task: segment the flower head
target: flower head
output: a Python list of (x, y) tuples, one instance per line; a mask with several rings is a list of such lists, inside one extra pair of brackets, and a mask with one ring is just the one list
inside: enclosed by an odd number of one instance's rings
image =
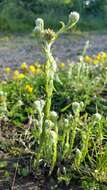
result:
[(25, 87), (25, 89), (28, 93), (32, 93), (33, 89), (33, 87), (29, 84), (28, 83)]
[(92, 58), (90, 56), (86, 55), (84, 58), (84, 61), (87, 63), (91, 63), (92, 62)]
[(34, 32), (39, 35), (44, 31), (44, 20), (41, 18), (37, 18), (35, 21), (36, 27), (35, 25)]
[(11, 70), (11, 68), (10, 67), (6, 67), (5, 70), (6, 73), (9, 74)]
[(21, 69), (25, 71), (29, 68), (28, 67), (26, 63), (25, 62), (21, 64)]
[(19, 73), (18, 69), (17, 71), (16, 69), (13, 74), (13, 79), (16, 79), (14, 80), (18, 79)]
[(56, 119), (57, 121), (58, 116), (56, 112), (55, 111), (51, 111), (50, 114), (50, 116), (51, 120), (55, 122)]
[(13, 75), (13, 79), (18, 80), (20, 80), (26, 77), (25, 76), (23, 73), (19, 73), (19, 71), (17, 70), (15, 70)]
[(77, 23), (80, 17), (79, 13), (78, 13), (74, 11), (75, 12), (71, 12), (69, 15), (69, 19), (68, 24), (72, 26), (72, 23), (73, 25)]
[(18, 75), (18, 79), (22, 79), (26, 77), (25, 76), (23, 73), (21, 73)]
[(6, 99), (7, 94), (3, 91), (0, 91), (0, 102), (4, 102)]
[(73, 102), (72, 105), (72, 107), (74, 114), (78, 114), (82, 111), (80, 110), (83, 110), (84, 106), (84, 103), (83, 102), (77, 103), (79, 102)]
[(102, 119), (102, 115), (98, 113), (96, 113), (94, 114), (94, 118), (96, 121), (100, 121)]
[(45, 120), (45, 127), (48, 129), (50, 129), (54, 127), (54, 123), (50, 120)]
[(66, 66), (65, 65), (64, 63), (61, 63), (57, 66), (60, 66), (58, 67), (62, 69)]
[(58, 142), (57, 141), (58, 136), (56, 132), (54, 130), (50, 130), (51, 141), (54, 143)]
[(49, 28), (45, 30), (44, 33), (45, 39), (49, 42), (54, 39), (55, 35), (55, 32), (51, 29)]
[(18, 100), (18, 106), (22, 106), (23, 104), (22, 100)]
[(29, 67), (29, 71), (33, 74), (37, 73), (36, 72), (36, 70), (35, 66), (31, 65)]
[(104, 58), (104, 60), (107, 56), (107, 54), (106, 53), (102, 51), (103, 52), (99, 52), (98, 55), (100, 58)]
[(40, 28), (42, 30), (44, 30), (44, 20), (41, 18), (37, 18), (35, 21), (36, 26)]
[(99, 63), (98, 59), (93, 59), (93, 64), (98, 64)]
[(36, 109), (39, 113), (42, 112), (45, 105), (45, 101), (41, 99), (40, 100), (36, 100), (34, 103), (34, 104), (36, 108)]

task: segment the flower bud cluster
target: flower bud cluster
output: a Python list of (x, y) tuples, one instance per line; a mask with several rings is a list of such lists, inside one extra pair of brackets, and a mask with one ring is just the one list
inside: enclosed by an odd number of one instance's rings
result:
[(79, 102), (73, 102), (72, 105), (72, 107), (74, 114), (77, 114), (81, 112), (84, 107), (84, 103), (83, 102), (77, 103)]
[(66, 26), (63, 22), (61, 22), (62, 24), (62, 28), (56, 33), (51, 29), (50, 28), (46, 29), (44, 29), (44, 20), (41, 18), (37, 18), (35, 22), (36, 26), (35, 25), (34, 31), (35, 35), (39, 38), (42, 38), (42, 43), (44, 39), (46, 41), (49, 43), (50, 43), (56, 39), (54, 38), (58, 35), (56, 34), (61, 34), (72, 28), (78, 21), (80, 17), (79, 14), (80, 13), (78, 13), (74, 11), (75, 12), (71, 12), (69, 15), (68, 22)]

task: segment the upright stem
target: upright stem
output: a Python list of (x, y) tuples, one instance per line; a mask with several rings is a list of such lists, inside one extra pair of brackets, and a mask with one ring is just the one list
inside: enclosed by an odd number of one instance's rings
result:
[(42, 131), (40, 141), (40, 152), (38, 153), (37, 160), (37, 164), (39, 160), (40, 159), (41, 153), (43, 150), (46, 136), (45, 121), (49, 119), (50, 119), (50, 115), (51, 103), (52, 96), (54, 84), (53, 86), (54, 75), (56, 70), (56, 63), (52, 55), (51, 50), (51, 44), (46, 43), (43, 49), (44, 53), (46, 57), (46, 61), (44, 69), (45, 77), (45, 90), (46, 96), (45, 101), (44, 114), (44, 118), (42, 127)]
[(45, 81), (46, 79), (45, 84), (46, 99), (45, 108), (44, 106), (44, 111), (45, 119), (49, 119), (50, 111), (51, 107), (51, 103), (53, 90), (54, 85), (53, 84), (54, 76), (56, 69), (56, 64), (51, 52), (51, 44), (46, 44), (45, 49), (44, 47), (44, 51), (46, 58), (46, 62), (44, 70), (45, 76)]

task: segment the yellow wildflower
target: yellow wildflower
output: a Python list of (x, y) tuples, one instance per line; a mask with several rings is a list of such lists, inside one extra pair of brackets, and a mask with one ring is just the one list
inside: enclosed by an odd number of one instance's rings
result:
[(21, 73), (18, 75), (18, 79), (22, 79), (26, 77), (25, 76), (23, 73)]
[(32, 93), (33, 89), (34, 88), (30, 85), (28, 83), (25, 87), (25, 89), (28, 93)]
[(103, 63), (106, 59), (107, 57), (107, 54), (104, 52), (100, 52)]
[(97, 58), (98, 60), (103, 62), (103, 60), (104, 62), (107, 57), (107, 54), (104, 52), (100, 52), (97, 54)]
[(38, 62), (38, 66), (37, 64), (35, 64), (36, 74), (38, 74), (42, 72), (42, 67)]
[(15, 70), (13, 75), (13, 79), (18, 80), (22, 79), (26, 76), (22, 73), (18, 73), (20, 72), (17, 70)]
[(27, 64), (25, 63), (26, 62), (22, 63), (20, 67), (21, 67), (22, 70), (26, 71), (28, 68)]
[(19, 75), (19, 71), (17, 70), (15, 70), (14, 73), (14, 75)]
[(64, 68), (65, 66), (65, 64), (64, 63), (60, 63), (59, 66), (59, 68)]
[(6, 67), (5, 70), (6, 73), (9, 74), (11, 70), (10, 67)]
[(13, 74), (13, 79), (17, 80), (18, 79), (19, 71), (17, 70), (15, 70)]
[(38, 74), (42, 72), (41, 68), (38, 67), (36, 70), (35, 74)]
[(36, 70), (35, 66), (31, 65), (29, 67), (29, 71), (33, 74), (37, 73), (36, 72)]
[(107, 58), (107, 56), (106, 52), (102, 52), (104, 51), (100, 52), (101, 55), (104, 59)]
[(93, 64), (98, 64), (100, 62), (96, 59), (93, 59)]
[(84, 58), (84, 61), (87, 63), (91, 63), (92, 62), (92, 58), (90, 56), (86, 55)]
[(101, 61), (101, 54), (99, 52), (96, 57), (97, 60), (100, 61)]

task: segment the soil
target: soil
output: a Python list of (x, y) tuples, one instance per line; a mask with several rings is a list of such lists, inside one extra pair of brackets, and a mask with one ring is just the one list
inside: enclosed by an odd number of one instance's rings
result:
[(56, 184), (52, 178), (51, 179), (50, 181), (44, 180), (44, 178), (40, 178), (36, 179), (32, 178), (32, 176), (28, 176), (28, 177), (21, 178), (21, 177), (16, 179), (14, 186), (12, 186), (12, 184), (8, 181), (2, 181), (2, 183), (0, 183), (0, 190), (25, 190), (23, 189), (28, 190), (83, 190), (82, 188), (77, 185), (71, 185), (67, 187), (67, 186), (64, 185), (66, 184), (62, 184), (60, 185)]
[[(58, 182), (55, 178), (55, 176), (49, 176), (45, 173), (37, 173), (37, 171), (33, 171), (28, 175), (25, 177), (22, 176), (18, 174), (18, 170), (16, 173), (16, 169), (13, 166), (16, 162), (17, 159), (19, 161), (17, 158), (8, 159), (7, 160), (7, 167), (1, 170), (0, 171), (0, 190), (35, 190), (83, 190), (78, 183), (77, 185), (75, 181), (71, 184), (67, 185), (63, 182), (59, 183)], [(7, 170), (8, 171), (10, 175), (7, 177), (4, 176), (4, 174)], [(21, 165), (24, 158), (24, 157), (20, 161)], [(25, 159), (26, 161), (26, 156)]]
[[(3, 67), (7, 66), (14, 67), (18, 66), (19, 65), (24, 62), (28, 63), (26, 64), (31, 64), (38, 61), (43, 62), (44, 60), (43, 56), (42, 56), (35, 39), (34, 39), (29, 35), (25, 35), (21, 34), (23, 35), (12, 35), (8, 36), (0, 35), (0, 66)], [(79, 34), (67, 35), (63, 36), (59, 39), (56, 42), (53, 46), (53, 53), (55, 56), (57, 61), (59, 62), (63, 62), (72, 61), (76, 59), (77, 59), (77, 57), (81, 55), (85, 45), (86, 41), (90, 40), (89, 41), (89, 48), (88, 48), (86, 53), (89, 54), (95, 54), (99, 52), (100, 51), (106, 51), (107, 53), (107, 34), (87, 33), (81, 33)]]

